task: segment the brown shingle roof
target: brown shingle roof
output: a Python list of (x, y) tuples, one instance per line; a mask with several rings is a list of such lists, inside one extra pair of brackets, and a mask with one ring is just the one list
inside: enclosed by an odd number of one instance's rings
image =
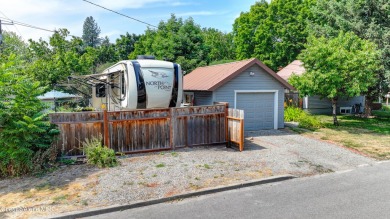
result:
[(289, 77), (293, 76), (292, 75), (292, 74), (301, 75), (305, 72), (305, 69), (302, 62), (299, 60), (295, 60), (278, 72), (277, 73), (280, 77), (287, 81)]
[(294, 89), (294, 88), (264, 64), (255, 58), (250, 59), (234, 62), (216, 65), (203, 67), (199, 67), (194, 70), (190, 73), (184, 76), (183, 87), (184, 90), (190, 90), (209, 91), (213, 91), (241, 73), (245, 70), (254, 65), (257, 65), (264, 70), (287, 88), (290, 89)]

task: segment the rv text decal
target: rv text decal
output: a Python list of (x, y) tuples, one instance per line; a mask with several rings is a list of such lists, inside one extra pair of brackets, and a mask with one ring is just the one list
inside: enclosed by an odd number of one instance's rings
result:
[(161, 90), (170, 91), (172, 87), (169, 82), (159, 81), (147, 81), (146, 84), (148, 86), (153, 86), (158, 89)]

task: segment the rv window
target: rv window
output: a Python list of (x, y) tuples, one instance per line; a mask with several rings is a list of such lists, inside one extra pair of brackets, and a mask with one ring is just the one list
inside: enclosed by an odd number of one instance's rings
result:
[(122, 74), (121, 81), (121, 94), (124, 95), (126, 94), (126, 92), (125, 79), (124, 74)]
[(105, 84), (101, 83), (100, 84), (96, 84), (96, 97), (106, 97), (106, 93)]

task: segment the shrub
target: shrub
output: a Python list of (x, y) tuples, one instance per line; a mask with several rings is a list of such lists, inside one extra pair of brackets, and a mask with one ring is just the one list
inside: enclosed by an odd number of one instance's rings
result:
[(40, 171), (56, 159), (57, 151), (52, 142), (59, 131), (47, 121), (42, 121), (46, 116), (45, 114), (41, 115), (38, 114), (32, 118), (24, 115), (23, 120), (15, 121), (11, 124), (6, 125), (2, 132), (0, 134), (0, 161), (1, 159), (0, 168), (0, 175), (5, 176), (18, 176), (32, 172)]
[(44, 104), (36, 97), (43, 94), (44, 88), (40, 86), (39, 82), (32, 81), (30, 78), (22, 74), (23, 70), (21, 63), (17, 61), (16, 56), (12, 55), (0, 65), (0, 125), (2, 129), (0, 133), (0, 176), (17, 176), (41, 170), (46, 167), (55, 160), (57, 150), (53, 148), (52, 143), (59, 131), (48, 120), (47, 114), (40, 113), (45, 108)]
[(306, 115), (300, 118), (298, 127), (304, 128), (312, 130), (318, 129), (322, 127), (322, 125), (320, 121), (316, 118), (313, 116), (306, 114)]
[(102, 145), (102, 137), (101, 135), (98, 137), (94, 137), (91, 139), (86, 139), (84, 143), (83, 142), (83, 147), (85, 151), (87, 160), (87, 163), (90, 164), (97, 166), (100, 168), (111, 167), (117, 166), (118, 164), (117, 158), (116, 158), (114, 150)]
[(294, 121), (295, 122), (299, 122), (299, 127), (308, 129), (313, 130), (323, 127), (320, 121), (315, 117), (311, 115), (299, 108), (295, 107), (286, 107), (285, 110), (284, 118), (286, 122)]
[(291, 121), (297, 122), (299, 121), (301, 117), (305, 116), (305, 112), (301, 109), (296, 107), (286, 107), (284, 113), (284, 120), (287, 122), (293, 122)]

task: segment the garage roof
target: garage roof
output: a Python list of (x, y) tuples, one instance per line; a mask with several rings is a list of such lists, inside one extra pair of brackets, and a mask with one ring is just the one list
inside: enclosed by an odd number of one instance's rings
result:
[(290, 89), (294, 89), (293, 87), (278, 75), (272, 70), (256, 58), (252, 58), (250, 59), (228, 63), (210, 66), (200, 67), (197, 68), (190, 73), (184, 76), (183, 89), (188, 90), (197, 91), (195, 90), (204, 91), (213, 91), (229, 81), (247, 69), (257, 64), (260, 68), (264, 69), (266, 73), (273, 77), (287, 88)]

